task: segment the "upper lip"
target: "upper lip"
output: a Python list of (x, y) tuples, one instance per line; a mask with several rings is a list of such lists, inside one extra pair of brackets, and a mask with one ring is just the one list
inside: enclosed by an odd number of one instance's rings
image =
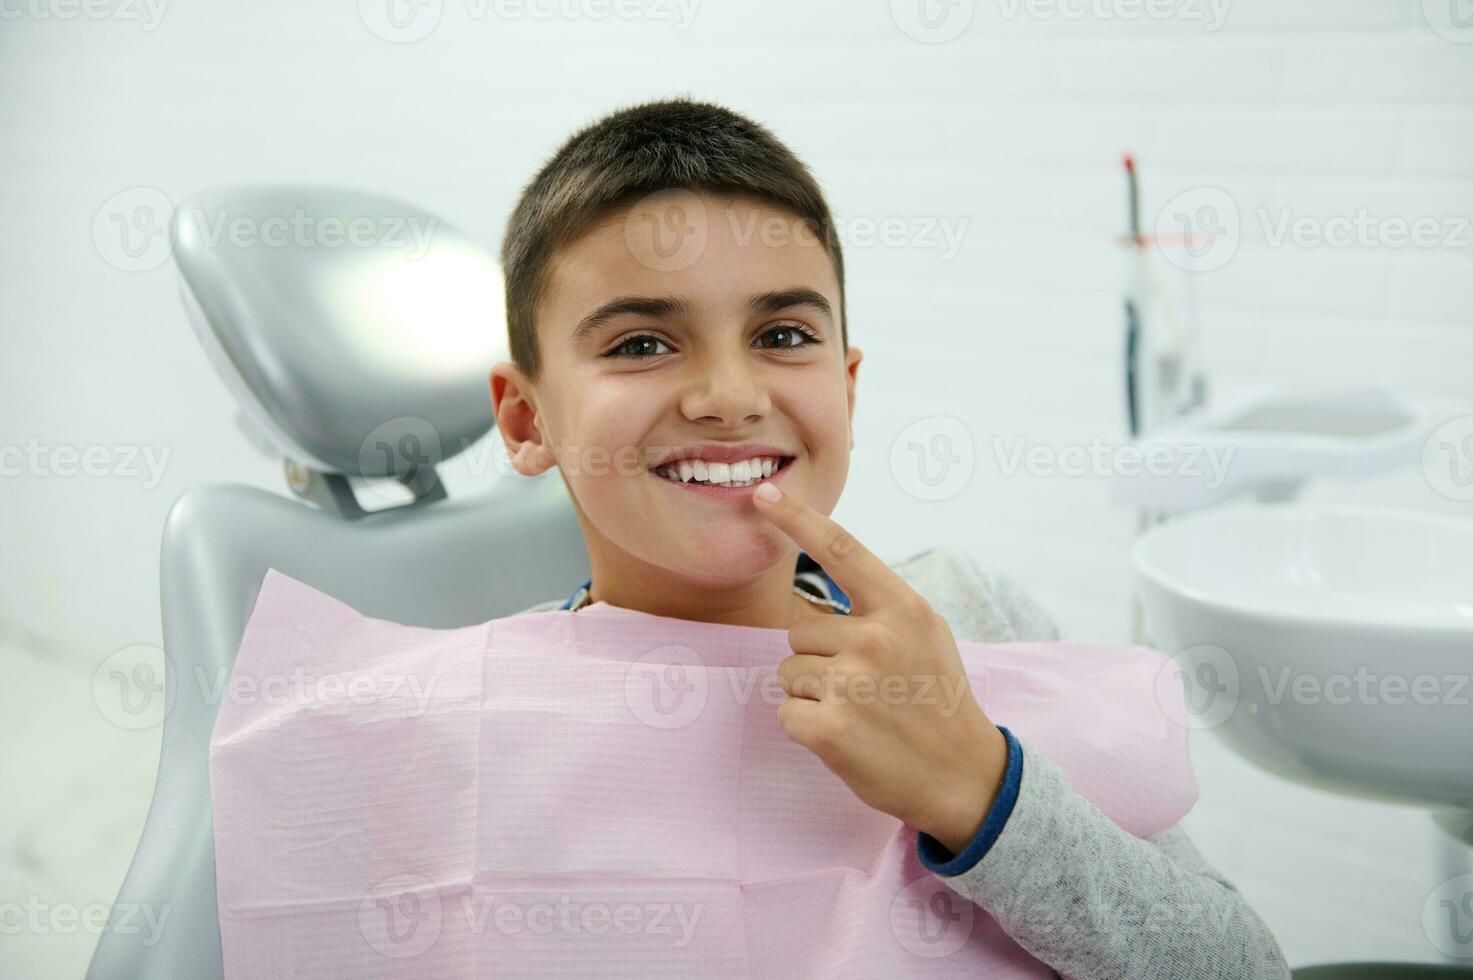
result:
[(792, 458), (794, 453), (766, 444), (703, 444), (684, 447), (670, 452), (650, 468), (655, 469), (662, 468), (680, 460), (696, 459), (708, 462), (719, 462), (730, 463), (748, 460), (755, 457)]

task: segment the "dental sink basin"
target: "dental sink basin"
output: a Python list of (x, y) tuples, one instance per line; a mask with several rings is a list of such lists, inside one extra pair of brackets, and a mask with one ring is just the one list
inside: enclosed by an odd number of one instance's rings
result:
[(1143, 463), (1112, 474), (1111, 493), (1120, 502), (1167, 513), (1180, 513), (1244, 497), (1276, 502), (1292, 499), (1306, 481), (1323, 478), (1354, 479), (1417, 463), (1430, 428), (1426, 420), (1392, 391), (1369, 389), (1306, 394), (1256, 387), (1222, 400), (1221, 406), (1182, 417), (1132, 444)]
[(1143, 534), (1133, 553), (1147, 625), (1155, 646), (1176, 658), (1189, 682), (1187, 725), (1216, 730), (1239, 754), (1272, 773), (1313, 786), (1368, 798), (1463, 811), (1473, 808), (1473, 521), (1414, 512), (1282, 504), (1253, 504), (1203, 511), (1166, 521)]

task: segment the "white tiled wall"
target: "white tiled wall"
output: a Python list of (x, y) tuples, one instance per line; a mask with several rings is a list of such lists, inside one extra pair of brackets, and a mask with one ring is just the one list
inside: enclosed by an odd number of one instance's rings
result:
[[(385, 43), (348, 4), (168, 2), (149, 31), (115, 5), (67, 20), (61, 0), (36, 0), (0, 22), (0, 338), (0, 445), (147, 446), (170, 453), (163, 480), (29, 477), (0, 479), (0, 611), (6, 672), (0, 751), (9, 802), (0, 806), (0, 901), (104, 902), (120, 878), (147, 804), (156, 741), (100, 728), (83, 695), (93, 666), (117, 648), (158, 639), (157, 552), (164, 514), (184, 488), (221, 479), (279, 488), (278, 464), (258, 457), (232, 427), (232, 407), (186, 327), (169, 267), (128, 275), (105, 264), (91, 238), (94, 215), (126, 188), (156, 186), (176, 201), (203, 187), (243, 181), (329, 182), (387, 191), (427, 206), (493, 246), (520, 184), (574, 126), (632, 100), (683, 93), (724, 102), (770, 124), (814, 168), (842, 219), (967, 222), (958, 252), (851, 244), (848, 254), (851, 340), (865, 350), (852, 481), (836, 515), (891, 558), (946, 540), (1029, 585), (1077, 639), (1127, 640), (1133, 516), (1110, 502), (1102, 479), (1004, 477), (991, 439), (1064, 445), (1120, 438), (1122, 151), (1139, 155), (1148, 231), (1165, 205), (1191, 188), (1222, 188), (1241, 213), (1242, 246), (1228, 265), (1194, 279), (1215, 390), (1268, 380), (1298, 386), (1385, 382), (1440, 419), (1473, 411), (1473, 230), (1452, 248), (1272, 247), (1257, 214), (1464, 220), (1473, 212), (1473, 32), (1448, 19), (1466, 0), (1267, 0), (1145, 4), (1124, 0), (961, 0), (949, 9), (972, 19), (950, 42), (921, 43), (899, 29), (908, 0), (704, 0), (683, 32), (664, 19), (476, 17), (472, 0), (444, 0), (437, 28), (416, 43)], [(1296, 964), (1339, 958), (1436, 958), (1421, 929), (1421, 901), (1447, 868), (1425, 815), (1306, 791), (1250, 769), (1206, 736), (1197, 745), (1203, 800), (1188, 822), (1201, 847), (1251, 896)], [(937, 504), (908, 497), (890, 473), (890, 444), (907, 425), (932, 414), (961, 418), (975, 439), (977, 471), (965, 494)], [(96, 939), (84, 933), (0, 939), (0, 974), (78, 976)], [(1412, 466), (1365, 483), (1318, 486), (1309, 495), (1462, 512)], [(451, 469), (451, 488), (477, 493), (483, 480)], [(1176, 12), (1164, 19), (1127, 16), (1146, 7)]]

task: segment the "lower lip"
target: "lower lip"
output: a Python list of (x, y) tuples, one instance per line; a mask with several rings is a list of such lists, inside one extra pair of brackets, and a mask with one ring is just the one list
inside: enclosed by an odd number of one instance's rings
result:
[(687, 482), (669, 480), (652, 470), (648, 472), (654, 479), (672, 488), (706, 496), (721, 498), (748, 498), (757, 487), (766, 482), (776, 482), (791, 469), (797, 459), (793, 459), (769, 476), (762, 480), (739, 487), (726, 487), (693, 481)]

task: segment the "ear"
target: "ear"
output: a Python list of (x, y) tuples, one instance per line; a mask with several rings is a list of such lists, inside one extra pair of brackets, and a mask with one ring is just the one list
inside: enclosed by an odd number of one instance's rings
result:
[(853, 427), (853, 422), (858, 368), (863, 356), (862, 350), (856, 347), (851, 346), (846, 353), (845, 365), (849, 423), (850, 449), (854, 448), (855, 443)]
[(536, 476), (555, 464), (555, 456), (538, 423), (538, 413), (533, 386), (520, 369), (510, 362), (500, 362), (492, 366), (489, 377), (490, 391), (497, 428), (502, 437), (514, 468), (524, 476)]

